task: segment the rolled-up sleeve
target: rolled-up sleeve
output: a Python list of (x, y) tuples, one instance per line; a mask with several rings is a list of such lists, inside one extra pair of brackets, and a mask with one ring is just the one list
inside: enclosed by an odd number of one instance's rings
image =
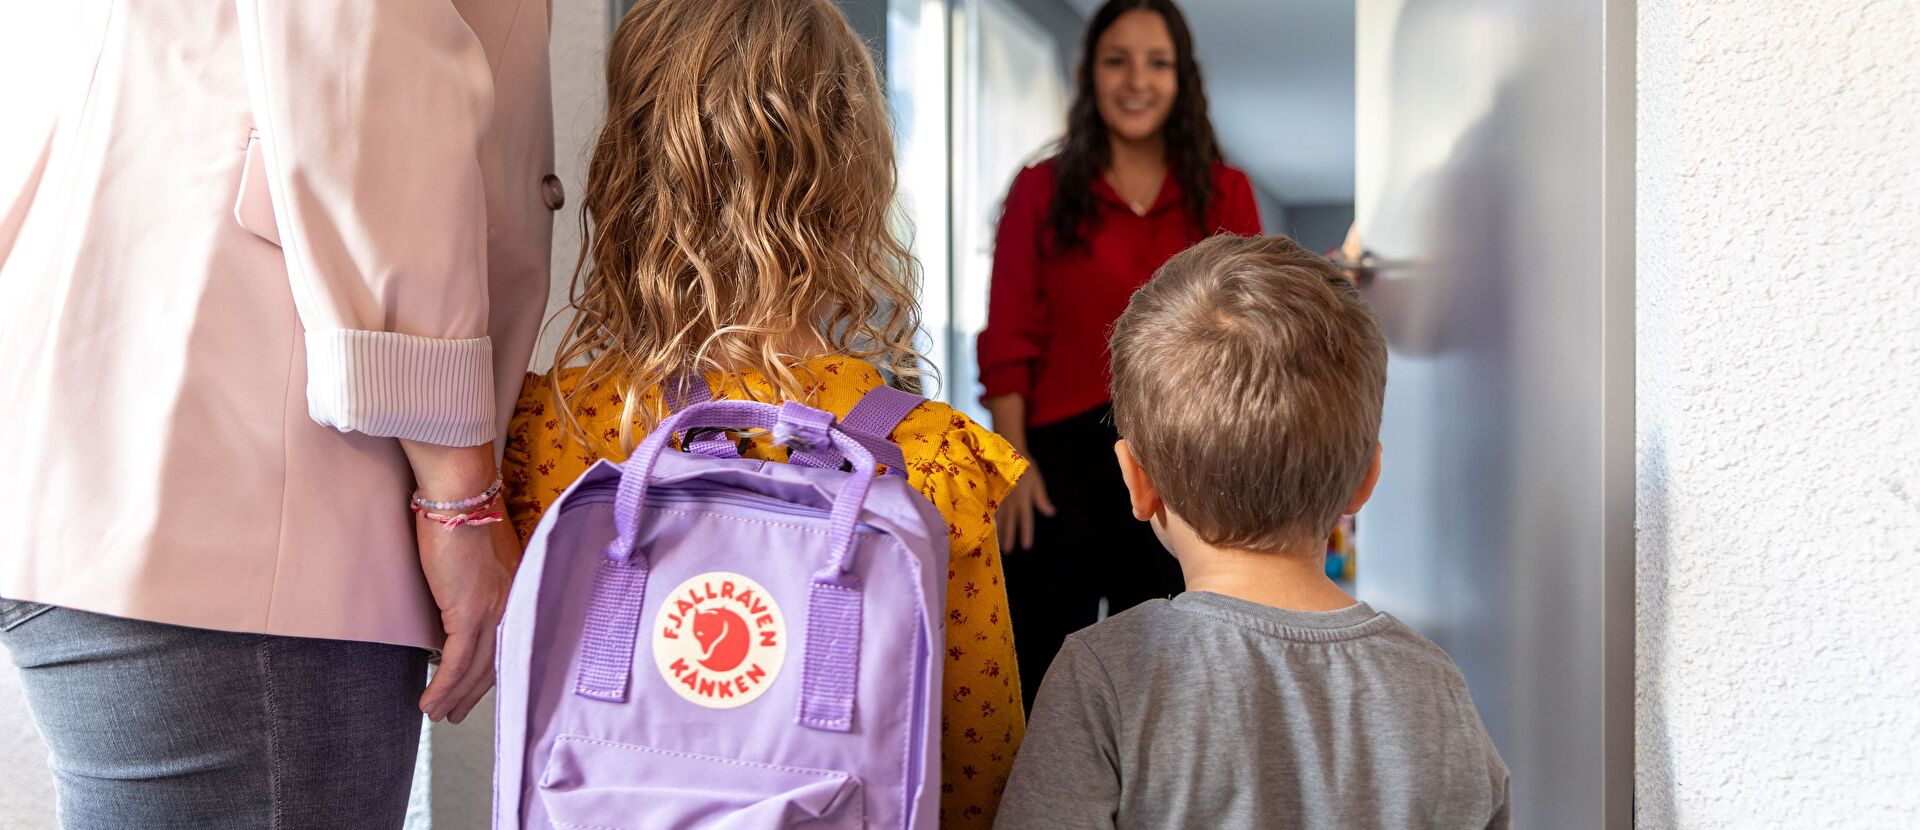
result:
[(1017, 175), (1010, 188), (996, 234), (989, 294), (988, 321), (977, 342), (980, 377), (986, 398), (1018, 393), (1032, 400), (1033, 367), (1044, 351), (1046, 310), (1041, 286), (1039, 244), (1051, 188), (1038, 168), (1030, 168)]
[(293, 298), (305, 332), (308, 410), (315, 421), (338, 429), (453, 446), (481, 445), (495, 438), (493, 360), (488, 328), (486, 207), (478, 151), (493, 110), (493, 75), (481, 45), (451, 3), (381, 0), (237, 1), (249, 92)]

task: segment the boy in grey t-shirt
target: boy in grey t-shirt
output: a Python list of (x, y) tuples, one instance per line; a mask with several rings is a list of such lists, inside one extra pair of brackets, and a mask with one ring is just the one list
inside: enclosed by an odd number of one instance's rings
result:
[(1502, 828), (1510, 826), (1508, 772), (1487, 736), (1460, 672), (1442, 650), (1397, 620), (1347, 596), (1324, 572), (1324, 540), (1340, 515), (1360, 510), (1378, 478), (1386, 348), (1375, 314), (1335, 267), (1285, 238), (1216, 237), (1170, 260), (1134, 298), (1112, 334), (1114, 413), (1123, 439), (1115, 448), (1137, 518), (1149, 522), (1182, 567), (1188, 591), (1169, 601), (1151, 601), (1071, 636), (1046, 674), (995, 825), (1003, 830), (1079, 830), (1083, 828)]

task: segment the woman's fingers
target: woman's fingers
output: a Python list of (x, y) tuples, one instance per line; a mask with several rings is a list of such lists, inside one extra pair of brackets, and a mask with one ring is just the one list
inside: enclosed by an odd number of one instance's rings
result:
[(1021, 516), (1019, 529), (1021, 550), (1031, 551), (1034, 546), (1034, 535), (1036, 518), (1031, 497), (1022, 500), (1019, 511)]
[(432, 720), (437, 722), (446, 716), (453, 707), (455, 692), (466, 678), (478, 640), (477, 632), (472, 630), (450, 631), (443, 648), (442, 658), (421, 700), (421, 710)]
[(1034, 482), (1034, 495), (1033, 502), (1040, 513), (1048, 517), (1053, 517), (1056, 513), (1055, 507), (1051, 502), (1045, 486), (1044, 481), (1036, 478)]
[(999, 546), (1002, 551), (1012, 551), (1017, 549), (1015, 546), (1020, 537), (1019, 532), (1023, 519), (1023, 509), (1028, 501), (1022, 488), (1016, 487), (1008, 496), (997, 512), (996, 519)]
[(420, 539), (421, 566), (438, 607), (446, 637), (441, 663), (421, 701), (421, 709), (436, 722), (456, 713), (462, 717), (491, 685), (493, 674), (493, 642), (503, 612), (511, 578), (500, 560), (499, 546), (512, 543), (512, 533), (501, 525), (490, 528), (462, 527), (449, 532), (423, 523)]
[(470, 713), (495, 685), (495, 671), (490, 667), (475, 676), (475, 681), (464, 697), (463, 701), (450, 712), (447, 720), (454, 724), (462, 724)]
[(497, 592), (476, 607), (478, 611), (469, 623), (477, 629), (476, 649), (465, 680), (459, 687), (448, 716), (453, 723), (461, 723), (494, 685), (496, 681), (496, 647), (500, 623), (504, 614), (506, 598), (511, 582), (510, 569), (504, 566), (492, 567), (509, 561), (518, 553), (519, 539), (507, 522), (501, 522), (492, 527), (489, 539), (494, 549), (491, 563), (477, 568), (484, 582), (498, 584)]
[(457, 702), (450, 710), (448, 718), (454, 724), (462, 723), (471, 711), (493, 686), (495, 681), (495, 667), (493, 663), (494, 647), (497, 635), (497, 624), (483, 626), (476, 645), (476, 659), (471, 661), (466, 682), (460, 689)]
[(1034, 548), (1038, 522), (1041, 515), (1054, 516), (1056, 511), (1046, 492), (1044, 483), (1031, 472), (1009, 494), (996, 515), (996, 534), (1002, 551), (1030, 550)]

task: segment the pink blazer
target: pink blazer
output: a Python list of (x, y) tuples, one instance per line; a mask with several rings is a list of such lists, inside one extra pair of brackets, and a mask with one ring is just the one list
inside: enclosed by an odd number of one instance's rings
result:
[(547, 0), (206, 0), (178, 4), (69, 0), (0, 9), (1, 84), (24, 93), (0, 124), (0, 463), (0, 596), (152, 621), (214, 629), (438, 647), (442, 636), (418, 566), (406, 501), (412, 481), (396, 437), (464, 447), (492, 441), (510, 413), (547, 297), (551, 212), (562, 198), (552, 171)]

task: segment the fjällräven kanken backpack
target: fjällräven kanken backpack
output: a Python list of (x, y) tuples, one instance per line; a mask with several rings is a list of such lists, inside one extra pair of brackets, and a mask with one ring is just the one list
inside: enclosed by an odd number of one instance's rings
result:
[[(749, 828), (932, 828), (937, 824), (940, 643), (947, 562), (946, 524), (936, 509), (908, 485), (887, 433), (920, 399), (884, 387), (847, 417), (877, 426), (878, 440), (808, 406), (729, 401), (695, 404), (666, 419), (621, 465), (600, 461), (549, 507), (532, 538), (513, 587), (499, 639), (494, 827), (603, 830), (742, 830)], [(766, 429), (794, 451), (794, 464), (738, 458), (726, 441), (688, 440), (689, 453), (672, 447), (676, 433), (715, 428)], [(876, 454), (893, 474), (876, 477)]]

